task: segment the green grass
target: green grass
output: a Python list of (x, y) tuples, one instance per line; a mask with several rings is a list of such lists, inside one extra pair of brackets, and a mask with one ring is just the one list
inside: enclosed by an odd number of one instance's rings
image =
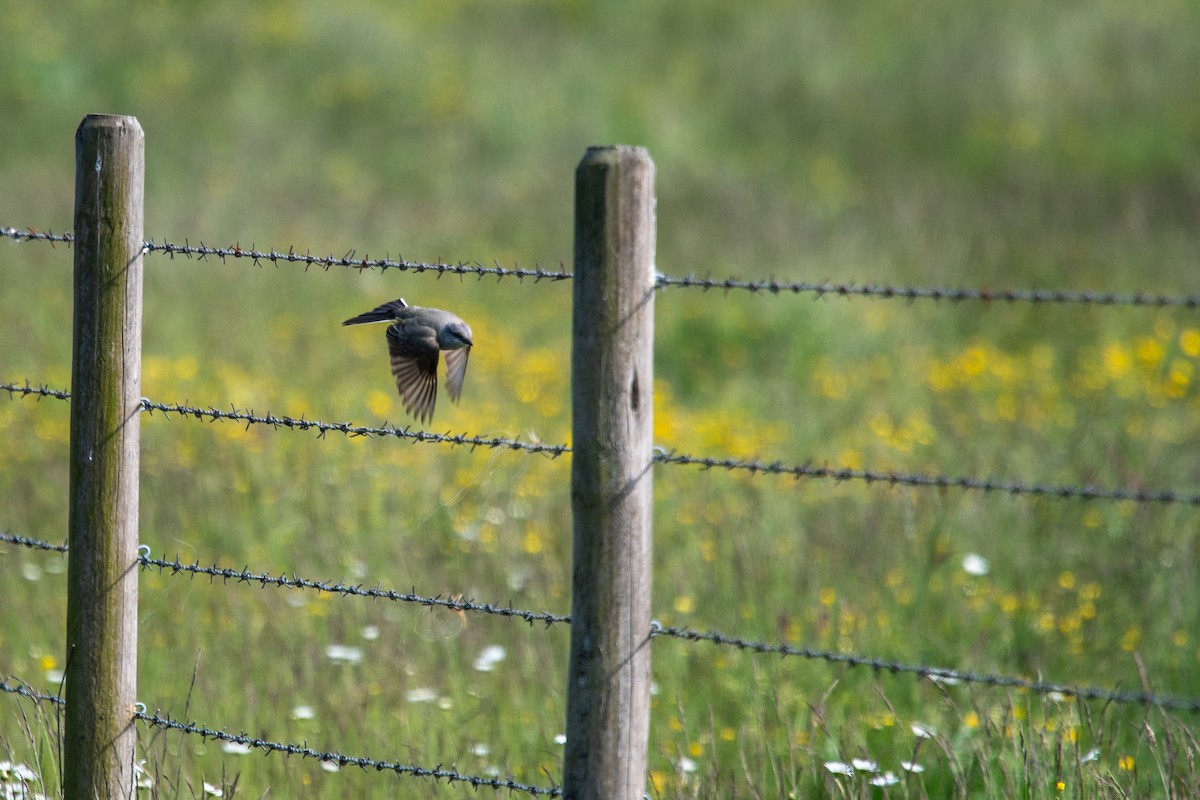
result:
[[(558, 268), (572, 259), (572, 170), (588, 144), (644, 144), (658, 164), (658, 268), (664, 272), (814, 280), (1197, 293), (1200, 116), (1194, 111), (1200, 20), (1190, 4), (913, 4), (766, 3), (746, 12), (721, 3), (443, 3), (207, 3), (202, 12), (163, 3), (122, 11), (81, 1), (59, 11), (15, 0), (1, 19), (0, 225), (71, 227), (74, 129), (85, 112), (135, 113), (147, 134), (147, 233), (156, 239)], [(1066, 683), (1197, 696), (1200, 650), (1196, 512), (1191, 508), (871, 486), (660, 466), (655, 473), (655, 616), (665, 623), (820, 649)], [(690, 454), (1194, 493), (1198, 482), (1200, 322), (1194, 311), (750, 296), (669, 289), (656, 297), (656, 443)], [(144, 573), (140, 585), (139, 700), (178, 718), (323, 750), (551, 785), (560, 773), (568, 629), (375, 601)], [(1195, 715), (931, 681), (659, 638), (654, 644), (653, 797), (1122, 797), (1197, 793)], [(155, 556), (570, 612), (569, 459), (151, 417), (143, 417), (141, 538)], [(403, 423), (378, 330), (341, 330), (340, 320), (393, 297), (456, 310), (479, 339), (460, 408), (441, 402), (433, 430), (568, 441), (570, 286), (147, 258), (143, 393), (155, 399), (366, 424)], [(468, 796), (469, 790), (351, 768), (333, 776), (309, 759), (225, 753), (215, 741), (141, 728), (138, 743), (161, 797), (201, 797), (205, 781), (238, 796)], [(0, 242), (0, 380), (69, 384), (72, 255), (67, 248)], [(0, 398), (0, 528), (54, 542), (66, 539), (68, 403)], [(64, 557), (0, 547), (0, 672), (50, 692), (63, 659)], [(0, 696), (0, 758), (28, 764), (57, 793), (54, 710)], [(886, 791), (823, 766), (869, 759), (902, 778)], [(492, 673), (472, 667), (489, 644), (507, 651)], [(362, 648), (361, 664), (330, 660), (331, 643)], [(961, 564), (973, 552), (990, 562), (988, 574), (971, 577)]]

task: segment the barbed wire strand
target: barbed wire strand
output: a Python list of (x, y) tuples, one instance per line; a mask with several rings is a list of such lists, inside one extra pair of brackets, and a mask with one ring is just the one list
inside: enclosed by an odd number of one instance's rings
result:
[(65, 700), (58, 696), (44, 693), (31, 688), (25, 683), (14, 678), (18, 682), (11, 684), (0, 680), (0, 691), (13, 694), (31, 699), (38, 702), (47, 702), (58, 705), (65, 705)]
[(172, 413), (191, 418), (243, 422), (248, 426), (256, 424), (301, 431), (316, 430), (323, 439), (326, 433), (335, 432), (351, 436), (385, 436), (411, 440), (415, 442), (436, 443), (477, 448), (520, 450), (556, 458), (571, 450), (569, 446), (534, 443), (500, 437), (484, 437), (461, 434), (443, 434), (400, 428), (386, 424), (378, 427), (356, 425), (347, 422), (331, 423), (270, 414), (260, 415), (252, 411), (237, 410), (223, 411), (212, 407), (203, 408), (171, 403), (159, 403), (143, 398), (142, 409), (147, 412), (159, 411), (167, 415)]
[(656, 450), (654, 461), (662, 464), (699, 466), (705, 470), (722, 469), (732, 471), (746, 471), (752, 474), (788, 475), (796, 478), (830, 479), (838, 482), (851, 481), (922, 488), (955, 489), (1068, 499), (1124, 501), (1200, 506), (1200, 495), (1182, 493), (1170, 490), (1114, 489), (1080, 485), (1060, 485), (1029, 483), (937, 474), (812, 466), (727, 458), (700, 457)]
[(67, 390), (53, 389), (45, 385), (35, 386), (25, 380), (24, 384), (9, 383), (0, 385), (0, 390), (7, 391), (11, 395), (34, 396), (38, 398), (47, 397), (63, 400), (69, 400), (71, 392)]
[[(792, 295), (810, 294), (819, 299), (827, 296), (887, 299), (946, 301), (956, 303), (969, 301), (1016, 304), (1020, 303), (1069, 305), (1199, 308), (1200, 295), (1155, 293), (1139, 291), (1126, 293), (1089, 290), (1021, 289), (996, 289), (944, 286), (923, 286), (823, 281), (780, 281), (775, 279), (715, 278), (710, 276), (659, 274), (655, 282), (655, 289), (681, 288), (722, 291), (726, 295), (732, 291), (746, 291), (753, 294)], [(310, 252), (298, 253), (293, 246), (286, 251), (243, 248), (238, 244), (226, 247), (150, 241), (145, 243), (145, 252), (184, 256), (188, 258), (246, 258), (256, 264), (288, 262), (320, 267), (326, 270), (336, 266), (354, 269), (371, 269), (445, 273), (489, 277), (559, 281), (571, 279), (573, 275), (563, 265), (557, 270), (486, 267), (477, 262), (441, 263), (415, 262), (402, 259), (358, 257), (353, 249), (343, 256), (314, 256)], [(74, 238), (71, 233), (57, 234), (26, 228), (3, 227), (0, 234), (16, 241), (42, 241), (71, 244)]]
[(709, 642), (715, 645), (732, 647), (755, 653), (797, 657), (853, 667), (867, 667), (873, 671), (895, 674), (907, 673), (937, 681), (967, 683), (987, 686), (1024, 689), (1037, 694), (1052, 694), (1089, 700), (1101, 700), (1119, 703), (1149, 705), (1168, 709), (1200, 712), (1200, 698), (1185, 698), (1155, 694), (1151, 692), (1125, 692), (1095, 687), (1088, 687), (1029, 680), (1024, 678), (891, 661), (870, 657), (744, 639), (726, 635), (716, 631), (700, 631), (688, 628), (663, 626), (655, 621), (652, 625), (651, 637), (666, 636), (690, 642)]
[(264, 572), (257, 573), (246, 570), (202, 566), (198, 563), (188, 564), (154, 558), (140, 554), (138, 560), (144, 569), (155, 568), (175, 574), (203, 575), (223, 582), (256, 583), (263, 587), (272, 586), (283, 588), (309, 589), (336, 594), (409, 603), (430, 607), (441, 607), (453, 611), (478, 613), (520, 619), (530, 624), (540, 622), (551, 628), (556, 623), (570, 623), (570, 616), (512, 608), (450, 597), (418, 595), (414, 592), (404, 593), (382, 588), (369, 588), (329, 581), (320, 581), (285, 575), (273, 576)]
[[(694, 643), (708, 642), (754, 653), (792, 656), (850, 666), (865, 666), (875, 671), (896, 674), (906, 673), (936, 680), (1025, 689), (1034, 693), (1160, 706), (1165, 708), (1200, 712), (1200, 700), (1157, 695), (1149, 692), (1125, 692), (1108, 689), (1028, 680), (1024, 678), (885, 660), (874, 657), (820, 650), (792, 645), (750, 640), (717, 632), (665, 626), (653, 620), (649, 633), (649, 637), (666, 636)], [(570, 616), (508, 608), (438, 596), (425, 596), (300, 578), (184, 563), (150, 558), (147, 545), (141, 545), (138, 557), (140, 566), (174, 574), (204, 575), (213, 580), (258, 583), (262, 586), (308, 589), (340, 594), (413, 603), (430, 607), (438, 606), (457, 611), (481, 613), (521, 619), (529, 623), (544, 622), (548, 628), (556, 623), (571, 624)], [(67, 551), (68, 547), (9, 534), (0, 534), (0, 540), (38, 549)]]
[[(440, 607), (457, 612), (468, 612), (520, 619), (530, 624), (542, 623), (548, 628), (559, 623), (570, 624), (570, 616), (541, 611), (519, 609), (450, 596), (426, 596), (411, 592), (406, 593), (378, 587), (373, 588), (333, 581), (314, 580), (282, 574), (275, 576), (265, 572), (251, 572), (248, 567), (241, 570), (221, 567), (154, 558), (149, 555), (149, 546), (140, 545), (137, 562), (144, 570), (155, 569), (162, 573), (208, 576), (211, 582), (219, 580), (223, 583), (256, 583), (263, 587), (272, 586), (281, 588), (313, 590), (346, 596), (356, 596), (371, 599), (410, 603), (428, 607)], [(32, 549), (68, 553), (69, 546), (30, 538), (7, 532), (0, 532), (0, 541)]]
[(69, 549), (68, 544), (56, 544), (40, 540), (25, 537), (6, 531), (0, 532), (0, 542), (4, 542), (18, 545), (33, 549), (49, 551), (56, 551), (62, 553), (67, 553)]
[[(367, 269), (392, 270), (417, 273), (430, 272), (463, 276), (530, 279), (535, 282), (568, 280), (572, 277), (561, 264), (558, 271), (533, 268), (486, 266), (477, 262), (441, 263), (410, 261), (404, 259), (358, 257), (354, 249), (339, 257), (331, 254), (323, 256), (297, 252), (294, 247), (282, 252), (276, 249), (260, 250), (253, 246), (244, 249), (239, 243), (226, 247), (207, 246), (202, 242), (198, 245), (157, 242), (151, 239), (144, 243), (144, 254), (163, 253), (172, 258), (178, 256), (202, 261), (211, 258), (224, 262), (228, 259), (249, 259), (255, 266), (269, 263), (277, 267), (282, 263), (300, 264), (307, 268), (315, 266), (325, 270), (337, 267), (361, 270)], [(75, 238), (69, 233), (55, 235), (31, 229), (10, 228), (0, 228), (0, 234), (16, 241), (43, 241), (72, 244)]]
[[(1128, 501), (1143, 504), (1177, 504), (1200, 508), (1200, 494), (1189, 494), (1173, 490), (1108, 488), (1085, 485), (1063, 485), (979, 478), (944, 474), (827, 467), (755, 460), (687, 455), (656, 448), (652, 459), (659, 464), (698, 466), (707, 471), (718, 469), (770, 475), (788, 475), (798, 480), (802, 478), (833, 480), (837, 482), (852, 481), (919, 488), (952, 489), (1024, 496), (1123, 502)], [(302, 431), (315, 430), (323, 438), (329, 431), (351, 436), (389, 436), (413, 441), (479, 448), (520, 450), (556, 458), (573, 451), (569, 444), (549, 445), (505, 438), (414, 431), (385, 424), (377, 427), (356, 425), (348, 422), (335, 423), (269, 414), (262, 415), (233, 408), (229, 411), (171, 403), (160, 403), (142, 398), (143, 411), (215, 421), (234, 421)], [(17, 394), (69, 398), (69, 392), (26, 384), (0, 384), (0, 389)]]
[(950, 302), (977, 301), (988, 303), (1078, 304), (1104, 306), (1134, 306), (1200, 308), (1200, 295), (1172, 295), (1142, 292), (1120, 293), (1085, 290), (994, 289), (941, 286), (926, 287), (885, 284), (836, 283), (831, 281), (811, 282), (782, 282), (774, 279), (750, 280), (733, 277), (722, 279), (694, 276), (674, 276), (659, 274), (656, 279), (656, 288), (663, 289), (674, 287), (729, 291), (738, 290), (776, 295), (785, 294), (814, 294), (817, 298), (832, 296), (849, 298), (856, 296), (913, 301), (925, 299)]
[(474, 788), (489, 788), (540, 796), (561, 796), (562, 790), (555, 787), (538, 787), (503, 778), (488, 778), (466, 774), (439, 766), (430, 768), (318, 750), (302, 745), (274, 741), (244, 734), (233, 734), (196, 723), (180, 722), (166, 715), (136, 711), (133, 716), (151, 726), (199, 736), (203, 739), (212, 739), (262, 750), (267, 753), (275, 752), (315, 759), (322, 762), (334, 763), (341, 767), (352, 766), (379, 771), (432, 779), (436, 782), (443, 780), (449, 784), (464, 783)]

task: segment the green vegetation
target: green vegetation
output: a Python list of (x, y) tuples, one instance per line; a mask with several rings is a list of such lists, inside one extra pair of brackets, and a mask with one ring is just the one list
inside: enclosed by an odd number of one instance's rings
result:
[[(0, 226), (71, 227), (74, 129), (86, 112), (136, 114), (147, 134), (147, 233), (156, 239), (558, 268), (572, 259), (572, 170), (588, 144), (644, 144), (658, 164), (660, 270), (788, 279), (1200, 293), (1200, 121), (1193, 84), (1200, 71), (1200, 6), (1170, 3), (765, 2), (747, 11), (726, 3), (432, 2), (138, 4), (136, 11), (80, 0), (64, 8), (11, 0), (0, 17)], [(1199, 526), (1195, 508), (883, 487), (664, 467), (656, 469), (655, 607), (660, 621), (767, 641), (1079, 685), (1200, 696)], [(1200, 318), (1196, 311), (762, 296), (671, 289), (657, 296), (656, 441), (690, 454), (1195, 493), (1200, 480)], [(307, 591), (270, 589), (147, 572), (141, 582), (139, 699), (173, 717), (320, 749), (550, 786), (559, 775), (568, 629)], [(654, 642), (653, 797), (1123, 797), (1198, 793), (1196, 715), (1048, 697), (659, 639)], [(142, 540), (156, 556), (569, 613), (569, 460), (154, 416), (143, 417)], [(152, 257), (146, 259), (144, 394), (153, 399), (371, 425), (404, 420), (388, 374), (382, 331), (340, 329), (344, 318), (393, 297), (452, 309), (470, 322), (478, 341), (460, 408), (441, 402), (432, 429), (563, 442), (569, 438), (569, 287)], [(202, 797), (205, 782), (233, 797), (475, 796), (471, 789), (348, 768), (334, 776), (312, 760), (224, 752), (219, 742), (144, 728), (138, 734), (157, 797)], [(68, 385), (70, 376), (71, 250), (0, 241), (0, 380)], [(0, 398), (0, 527), (29, 537), (65, 540), (68, 403)], [(49, 692), (62, 668), (66, 561), (58, 555), (0, 546), (0, 671)], [(0, 759), (29, 765), (47, 796), (57, 792), (53, 710), (0, 694)], [(475, 661), (494, 644), (506, 657), (482, 672)], [(849, 778), (826, 765), (877, 762)], [(869, 779), (889, 770), (900, 783), (879, 789)]]

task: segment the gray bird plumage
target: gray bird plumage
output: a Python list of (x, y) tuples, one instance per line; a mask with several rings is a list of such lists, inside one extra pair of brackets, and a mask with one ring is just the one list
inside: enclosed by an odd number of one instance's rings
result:
[(457, 403), (460, 398), (473, 338), (469, 326), (454, 313), (438, 309), (410, 306), (401, 298), (344, 321), (343, 326), (384, 321), (392, 321), (386, 332), (391, 362), (391, 370), (406, 411), (422, 423), (431, 419), (435, 407), (439, 353), (444, 353), (447, 367), (447, 390), (452, 401)]

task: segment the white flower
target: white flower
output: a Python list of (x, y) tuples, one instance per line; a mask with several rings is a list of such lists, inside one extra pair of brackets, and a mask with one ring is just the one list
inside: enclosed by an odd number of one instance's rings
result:
[(836, 761), (824, 762), (824, 766), (830, 773), (852, 777), (854, 774), (854, 769), (851, 765)]
[(854, 758), (851, 762), (852, 767), (856, 770), (868, 772), (874, 772), (878, 770), (878, 766), (877, 762), (865, 759)]
[(321, 768), (325, 771), (330, 773), (339, 772), (341, 768), (336, 761), (326, 760), (322, 760), (320, 763)]
[(313, 707), (308, 705), (296, 705), (292, 711), (292, 718), (298, 720), (312, 720), (315, 716), (315, 711)]
[(135, 762), (134, 767), (135, 787), (139, 789), (152, 789), (154, 785), (154, 781), (145, 768), (146, 762), (145, 760)]
[(361, 635), (366, 641), (373, 641), (378, 639), (380, 634), (378, 626), (374, 625), (367, 625), (362, 628)]
[(911, 727), (912, 733), (918, 738), (927, 739), (937, 737), (937, 730), (931, 726), (921, 723), (914, 723)]
[(902, 768), (908, 772), (913, 773), (921, 773), (926, 769), (918, 763), (905, 761), (901, 763)]
[(554, 742), (559, 745), (565, 745), (567, 739), (565, 734), (561, 733), (554, 736)]
[(890, 786), (898, 784), (900, 781), (893, 772), (887, 771), (881, 775), (877, 775), (870, 780), (871, 785), (882, 787)]
[(30, 768), (26, 765), (22, 763), (13, 763), (9, 761), (0, 761), (0, 776), (8, 776), (18, 781), (25, 782), (38, 782), (38, 775)]
[(476, 671), (487, 672), (493, 671), (496, 665), (505, 659), (506, 655), (505, 648), (499, 645), (489, 645), (483, 649), (481, 653), (474, 662), (473, 666)]
[(990, 564), (985, 558), (978, 554), (974, 553), (969, 553), (963, 558), (962, 565), (962, 569), (972, 576), (980, 577), (988, 574), (990, 570)]
[(203, 781), (203, 793), (206, 795), (210, 795), (216, 797), (223, 797), (223, 789)]
[(358, 664), (363, 660), (363, 652), (361, 648), (338, 644), (331, 644), (326, 647), (326, 656), (335, 663)]
[(1085, 764), (1093, 762), (1098, 760), (1100, 755), (1100, 748), (1093, 748), (1080, 758), (1080, 763)]
[(679, 768), (681, 772), (688, 774), (694, 773), (697, 769), (697, 765), (695, 761), (687, 757), (681, 757), (679, 763)]
[(406, 700), (411, 703), (429, 703), (433, 702), (437, 699), (438, 695), (434, 689), (426, 687), (413, 688), (406, 693)]
[(252, 751), (252, 747), (247, 743), (228, 741), (222, 742), (222, 749), (224, 753), (243, 755), (248, 754)]
[(487, 757), (490, 753), (490, 747), (485, 743), (476, 743), (471, 745), (470, 750), (473, 755), (480, 757)]

